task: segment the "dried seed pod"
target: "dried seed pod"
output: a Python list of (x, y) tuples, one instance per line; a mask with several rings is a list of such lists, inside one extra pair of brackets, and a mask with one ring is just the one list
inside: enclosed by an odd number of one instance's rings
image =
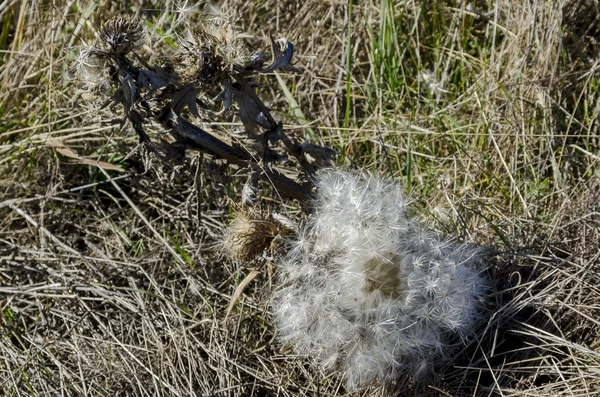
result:
[(263, 253), (265, 249), (269, 248), (273, 240), (279, 233), (278, 229), (274, 223), (269, 220), (267, 215), (258, 211), (241, 206), (236, 209), (236, 216), (229, 225), (224, 237), (224, 245), (225, 251), (231, 259), (247, 262), (257, 257)]
[(145, 39), (143, 28), (139, 23), (128, 17), (117, 17), (111, 19), (102, 25), (100, 34), (103, 42), (108, 46), (115, 55), (125, 55), (132, 51), (138, 50), (143, 46)]

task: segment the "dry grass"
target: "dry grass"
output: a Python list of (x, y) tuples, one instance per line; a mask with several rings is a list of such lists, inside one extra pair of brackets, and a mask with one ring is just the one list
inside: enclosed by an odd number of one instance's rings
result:
[[(236, 10), (247, 33), (286, 36), (295, 46), (302, 75), (269, 77), (261, 92), (292, 134), (337, 149), (343, 161), (391, 175), (412, 191), (418, 207), (435, 228), (501, 251), (490, 263), (489, 273), (499, 291), (489, 296), (491, 317), (444, 375), (421, 387), (399, 381), (398, 395), (473, 396), (592, 396), (600, 394), (600, 175), (598, 146), (600, 17), (597, 0), (437, 1), (355, 2), (351, 8), (344, 2), (314, 0), (249, 2), (226, 0), (221, 6)], [(145, 3), (127, 10), (121, 3), (73, 2), (68, 7), (47, 2), (4, 2), (0, 7), (2, 64), (0, 70), (0, 390), (7, 395), (215, 395), (345, 395), (338, 373), (322, 374), (275, 342), (268, 301), (273, 287), (272, 265), (266, 262), (236, 263), (222, 257), (219, 241), (230, 211), (229, 198), (239, 197), (240, 182), (206, 158), (197, 156), (175, 169), (128, 153), (137, 145), (133, 131), (106, 122), (109, 112), (86, 110), (88, 97), (80, 93), (69, 78), (70, 66), (80, 44), (92, 40), (100, 24), (114, 14), (135, 14), (167, 33), (178, 7), (171, 3)], [(355, 395), (374, 396), (389, 393), (375, 386)], [(274, 202), (268, 205), (293, 213), (296, 204)], [(225, 132), (229, 124), (216, 121), (206, 127)], [(236, 289), (249, 274), (254, 278), (240, 295)], [(227, 307), (238, 294), (240, 298), (226, 319)]]

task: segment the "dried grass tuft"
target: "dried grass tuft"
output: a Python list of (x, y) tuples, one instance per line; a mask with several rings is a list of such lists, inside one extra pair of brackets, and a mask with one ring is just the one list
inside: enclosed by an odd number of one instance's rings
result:
[[(600, 192), (598, 121), (600, 116), (596, 1), (369, 1), (348, 3), (336, 1), (261, 1), (223, 0), (219, 6), (241, 15), (240, 29), (259, 37), (268, 33), (293, 41), (299, 74), (260, 78), (261, 94), (289, 137), (333, 149), (342, 160), (394, 179), (411, 191), (417, 208), (436, 230), (498, 251), (492, 271), (497, 292), (488, 297), (492, 314), (476, 332), (476, 337), (444, 373), (422, 389), (401, 380), (387, 391), (377, 386), (355, 393), (345, 392), (340, 373), (325, 374), (310, 368), (308, 358), (294, 354), (277, 344), (269, 300), (274, 285), (268, 262), (257, 273), (222, 257), (220, 240), (229, 221), (228, 203), (239, 198), (242, 189), (234, 175), (206, 156), (191, 156), (180, 167), (154, 161), (149, 168), (137, 151), (128, 156), (138, 142), (135, 134), (110, 107), (99, 110), (74, 86), (69, 71), (80, 50), (101, 40), (98, 26), (116, 16), (127, 15), (143, 22), (148, 39), (140, 52), (152, 60), (161, 49), (179, 41), (170, 28), (189, 20), (199, 24), (202, 7), (170, 2), (134, 6), (113, 2), (67, 3), (5, 2), (0, 5), (0, 388), (5, 395), (204, 395), (361, 396), (401, 395), (438, 396), (596, 396), (600, 388), (599, 290)], [(243, 127), (232, 114), (200, 122), (234, 141), (231, 129)], [(296, 222), (300, 217), (298, 207), (274, 194), (264, 207), (275, 207)], [(258, 51), (265, 41), (245, 37), (242, 41)], [(149, 123), (148, 130), (158, 141), (165, 130)], [(103, 162), (122, 168), (126, 173), (101, 169)], [(289, 164), (284, 160), (279, 165), (285, 173)], [(222, 321), (233, 300), (227, 322)]]

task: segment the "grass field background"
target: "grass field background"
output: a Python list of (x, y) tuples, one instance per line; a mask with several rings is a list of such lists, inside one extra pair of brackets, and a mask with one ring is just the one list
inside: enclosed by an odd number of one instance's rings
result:
[[(600, 112), (600, 5), (596, 0), (396, 1), (223, 1), (216, 5), (234, 15), (254, 46), (266, 46), (268, 34), (289, 39), (294, 45), (296, 65), (302, 73), (264, 76), (261, 96), (291, 136), (336, 150), (339, 164), (367, 169), (398, 181), (412, 194), (415, 209), (434, 230), (498, 251), (490, 260), (488, 274), (495, 288), (488, 298), (490, 315), (451, 366), (425, 386), (399, 382), (398, 391), (377, 387), (346, 394), (339, 372), (322, 373), (276, 341), (269, 300), (276, 281), (272, 263), (241, 263), (225, 258), (220, 240), (241, 190), (241, 181), (204, 157), (191, 153), (184, 166), (173, 167), (136, 152), (137, 138), (130, 127), (119, 128), (119, 109), (100, 108), (93, 94), (84, 91), (73, 66), (82, 47), (97, 41), (100, 24), (117, 15), (136, 17), (146, 26), (149, 38), (142, 52), (151, 59), (172, 42), (170, 35), (179, 18), (197, 18), (190, 3), (85, 1), (52, 2), (23, 0), (0, 3), (0, 361), (0, 393), (9, 396), (84, 395), (260, 396), (417, 395), (448, 396), (594, 396), (600, 393), (600, 157), (598, 116)], [(212, 114), (196, 122), (204, 128), (225, 135), (240, 122), (236, 117)], [(268, 205), (301, 220), (298, 204), (273, 198)], [(235, 301), (236, 289), (252, 271), (257, 275)]]

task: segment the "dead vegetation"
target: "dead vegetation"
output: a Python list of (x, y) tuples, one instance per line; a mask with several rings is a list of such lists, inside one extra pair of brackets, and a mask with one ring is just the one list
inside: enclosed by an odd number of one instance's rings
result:
[[(430, 383), (418, 386), (399, 380), (396, 391), (373, 387), (352, 395), (519, 396), (594, 396), (600, 392), (600, 269), (600, 181), (598, 135), (598, 1), (370, 1), (353, 3), (311, 0), (304, 2), (226, 0), (218, 5), (239, 15), (240, 28), (254, 37), (244, 39), (257, 50), (265, 50), (263, 36), (285, 37), (294, 44), (299, 73), (262, 78), (261, 97), (290, 137), (336, 150), (340, 161), (386, 174), (407, 185), (425, 219), (435, 228), (497, 251), (488, 271), (498, 290), (489, 297), (491, 316), (457, 358)], [(269, 302), (274, 287), (273, 268), (266, 257), (250, 263), (225, 259), (220, 240), (246, 179), (207, 155), (189, 155), (180, 166), (137, 151), (138, 138), (131, 127), (120, 128), (114, 109), (92, 106), (90, 95), (79, 90), (71, 69), (81, 47), (100, 40), (98, 27), (115, 15), (142, 20), (149, 39), (141, 50), (152, 59), (168, 43), (181, 15), (196, 19), (188, 3), (143, 2), (135, 6), (101, 2), (77, 2), (61, 7), (47, 2), (8, 2), (0, 4), (0, 82), (0, 389), (7, 395), (290, 395), (346, 395), (339, 374), (315, 371), (307, 357), (297, 357), (276, 342)], [(201, 128), (224, 138), (243, 126), (235, 114), (215, 112), (191, 118)], [(265, 184), (262, 205), (294, 216), (301, 213), (297, 202), (281, 199)], [(164, 132), (159, 124), (148, 126), (148, 135), (159, 138)]]

